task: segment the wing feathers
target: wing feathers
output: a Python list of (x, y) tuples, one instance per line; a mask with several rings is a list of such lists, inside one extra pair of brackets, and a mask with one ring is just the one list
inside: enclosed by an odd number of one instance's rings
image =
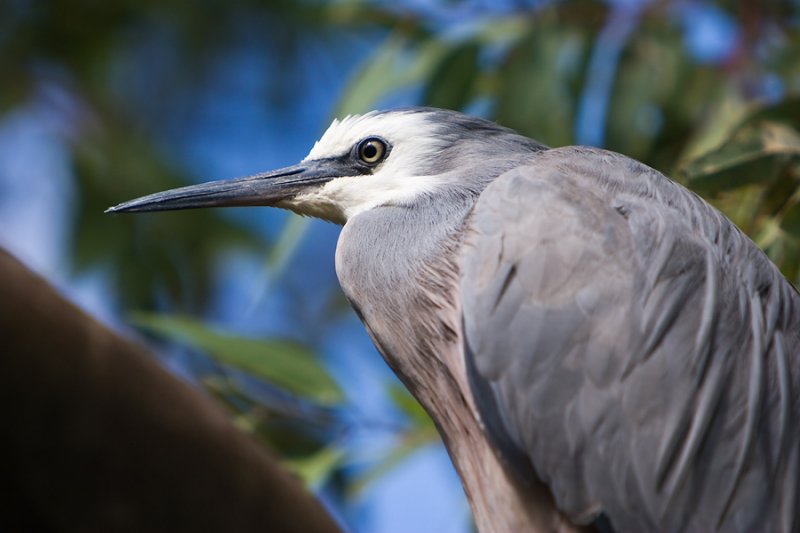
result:
[(751, 298), (750, 312), (752, 333), (752, 345), (750, 361), (750, 372), (745, 421), (742, 428), (738, 454), (732, 480), (727, 491), (724, 507), (716, 526), (720, 527), (732, 502), (733, 495), (739, 486), (745, 469), (745, 462), (754, 443), (758, 417), (764, 384), (764, 371), (765, 343), (763, 327), (763, 320), (760, 297), (754, 294)]
[(558, 506), (580, 523), (587, 523), (602, 512), (621, 530), (747, 531), (756, 525), (769, 530), (794, 525), (798, 477), (800, 360), (800, 297), (756, 247), (719, 213), (663, 175), (621, 156), (598, 150), (574, 147), (541, 152), (530, 164), (500, 177), (483, 192), (470, 218), (470, 236), (463, 252), (461, 289), (465, 339), (478, 379), (492, 384), (474, 391), (478, 405), (491, 403), (501, 412), (506, 439), (529, 458), (539, 476), (549, 485)]

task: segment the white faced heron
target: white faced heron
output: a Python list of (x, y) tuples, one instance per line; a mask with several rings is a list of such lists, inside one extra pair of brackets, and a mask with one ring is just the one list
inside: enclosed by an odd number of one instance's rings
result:
[(549, 148), (488, 121), (438, 109), (413, 108), (348, 117), (334, 122), (300, 165), (245, 178), (190, 186), (146, 196), (108, 209), (112, 212), (153, 211), (216, 206), (267, 205), (343, 224), (336, 254), (336, 270), (343, 289), (384, 358), (432, 416), (460, 474), (480, 531), (510, 532), (594, 529), (626, 531), (798, 531), (800, 527), (800, 295), (761, 251), (724, 216), (701, 199), (658, 172), (622, 155), (588, 147)]

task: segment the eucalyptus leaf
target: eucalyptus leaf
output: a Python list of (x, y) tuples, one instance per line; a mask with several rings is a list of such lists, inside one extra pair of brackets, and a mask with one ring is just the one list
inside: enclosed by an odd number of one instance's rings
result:
[(185, 310), (200, 309), (206, 302), (211, 287), (215, 263), (224, 252), (236, 249), (256, 250), (265, 247), (264, 239), (251, 229), (233, 222), (218, 210), (198, 210), (182, 213), (148, 214), (136, 216), (106, 215), (103, 210), (119, 201), (187, 184), (187, 177), (162, 159), (152, 143), (116, 124), (108, 124), (102, 134), (85, 138), (73, 148), (73, 168), (81, 201), (76, 207), (71, 258), (75, 271), (82, 272), (101, 266), (109, 269), (124, 306), (128, 308), (146, 308), (154, 306), (157, 294)]
[(776, 122), (780, 122), (792, 125), (796, 128), (800, 127), (800, 95), (793, 95), (770, 105), (764, 106), (760, 106), (749, 114), (742, 122), (742, 125), (759, 122), (766, 120)]
[(410, 87), (427, 79), (435, 66), (448, 49), (444, 43), (437, 39), (428, 39), (417, 42), (409, 41), (403, 34), (395, 33), (390, 35), (368, 61), (350, 81), (337, 106), (336, 116), (341, 117), (349, 114), (362, 113), (373, 109), (380, 100), (391, 92)]
[(782, 273), (797, 286), (800, 281), (800, 239), (790, 234), (784, 232), (777, 237), (770, 245), (765, 247), (764, 251), (773, 262), (779, 266)]
[(693, 189), (711, 194), (721, 191), (756, 183), (766, 184), (774, 180), (780, 170), (793, 160), (800, 158), (800, 135), (795, 129), (777, 122), (763, 121), (755, 123), (748, 123), (734, 133), (732, 137), (716, 149), (688, 163), (681, 171)]
[(791, 205), (789, 206), (783, 214), (780, 224), (780, 228), (784, 231), (792, 235), (796, 238), (800, 238), (800, 201), (796, 201)]
[[(606, 130), (605, 143), (608, 148), (638, 159), (647, 157), (665, 125), (664, 109), (677, 94), (681, 79), (682, 65), (686, 59), (680, 44), (681, 35), (661, 25), (645, 23), (632, 33), (627, 42), (619, 43), (627, 51), (615, 64), (607, 59), (609, 69), (616, 67), (613, 90), (609, 90), (609, 105)], [(589, 84), (599, 84), (609, 73), (595, 64)], [(609, 37), (603, 36), (604, 47), (608, 47)]]
[(422, 407), (416, 399), (403, 387), (392, 383), (388, 388), (388, 393), (394, 404), (415, 426), (422, 427), (434, 427), (432, 422), (426, 411)]
[(472, 90), (472, 86), (477, 74), (478, 68), (477, 64), (480, 48), (475, 42), (469, 42), (451, 49), (442, 59), (434, 70), (428, 82), (423, 99), (426, 105), (452, 109), (462, 109), (468, 103)]
[(585, 33), (554, 23), (549, 25), (541, 23), (531, 26), (525, 38), (518, 41), (506, 52), (504, 61), (496, 72), (495, 105), (496, 118), (503, 124), (551, 146), (561, 146), (573, 143), (573, 121), (575, 117), (579, 86), (578, 82), (585, 72), (590, 42)]
[(214, 330), (196, 319), (180, 316), (169, 316), (145, 313), (134, 313), (130, 319), (139, 328), (169, 339), (186, 344), (203, 351), (220, 363), (232, 366), (285, 389), (289, 392), (321, 404), (332, 405), (342, 402), (343, 395), (336, 383), (308, 349), (294, 342), (275, 339), (257, 339), (239, 336)]
[(247, 391), (240, 387), (238, 381), (218, 375), (211, 375), (202, 381), (207, 391), (211, 393), (215, 399), (227, 407), (233, 414), (232, 421), (238, 428), (250, 434), (283, 457), (303, 457), (316, 453), (326, 446), (334, 434), (338, 434), (342, 431), (338, 419), (331, 408), (300, 401), (292, 402), (285, 400), (276, 404), (263, 398), (256, 399), (250, 396)]
[(283, 464), (291, 471), (301, 479), (306, 486), (312, 489), (318, 488), (342, 463), (346, 456), (345, 450), (339, 447), (333, 446), (328, 446), (311, 455), (301, 458), (296, 458), (284, 461)]

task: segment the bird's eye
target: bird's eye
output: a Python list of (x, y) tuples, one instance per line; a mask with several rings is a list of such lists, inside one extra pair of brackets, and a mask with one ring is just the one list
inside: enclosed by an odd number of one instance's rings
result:
[(384, 159), (387, 151), (387, 146), (385, 142), (378, 138), (368, 138), (363, 140), (358, 144), (357, 151), (358, 156), (361, 161), (369, 165), (375, 165)]

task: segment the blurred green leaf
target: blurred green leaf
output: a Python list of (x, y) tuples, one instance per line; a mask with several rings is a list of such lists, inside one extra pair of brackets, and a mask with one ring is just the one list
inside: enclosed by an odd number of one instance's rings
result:
[(796, 192), (789, 201), (787, 207), (783, 213), (780, 224), (781, 229), (795, 237), (800, 239), (800, 189)]
[[(704, 119), (700, 121), (695, 120), (695, 126), (680, 155), (668, 170), (674, 171), (683, 167), (688, 161), (692, 161), (703, 155), (716, 149), (726, 141), (741, 124), (748, 111), (748, 107), (739, 94), (728, 87), (720, 87), (720, 97), (714, 99), (706, 110)], [(676, 173), (676, 178), (683, 178), (682, 174)]]
[(765, 106), (760, 106), (742, 121), (742, 125), (766, 121), (786, 123), (792, 125), (796, 128), (800, 127), (800, 95), (791, 95), (785, 99), (781, 100), (774, 104)]
[(762, 121), (754, 123), (747, 123), (735, 132), (732, 137), (715, 150), (704, 155), (685, 165), (682, 172), (693, 189), (709, 194), (756, 183), (767, 183), (774, 180), (780, 170), (793, 159), (800, 157), (800, 134), (791, 127), (776, 122)]
[(333, 412), (315, 405), (315, 409), (309, 410), (309, 405), (300, 401), (290, 401), (272, 402), (268, 400), (256, 400), (240, 387), (237, 381), (222, 375), (216, 374), (203, 379), (203, 384), (210, 393), (233, 413), (232, 421), (237, 427), (253, 436), (283, 457), (305, 457), (318, 452), (332, 439), (331, 435), (340, 433), (340, 422)]
[(513, 45), (523, 38), (529, 33), (531, 25), (531, 20), (518, 14), (512, 14), (509, 16), (502, 16), (495, 18), (487, 18), (483, 19), (481, 24), (477, 27), (474, 33), (474, 39), (483, 46), (504, 45)]
[(122, 215), (103, 214), (105, 209), (122, 201), (165, 189), (186, 185), (181, 173), (156, 153), (153, 145), (132, 132), (125, 132), (109, 127), (82, 140), (73, 150), (73, 165), (81, 200), (77, 210), (75, 232), (73, 236), (73, 264), (77, 271), (100, 267), (106, 267), (113, 273), (124, 307), (151, 308), (159, 290), (182, 309), (199, 309), (205, 303), (211, 283), (215, 260), (221, 252), (237, 248), (254, 250), (264, 247), (263, 239), (250, 229), (236, 224), (216, 210), (201, 210), (182, 213)]
[(741, 229), (752, 236), (757, 230), (757, 222), (760, 210), (763, 193), (763, 187), (756, 185), (748, 185), (735, 189), (722, 191), (714, 197), (709, 199), (712, 203), (724, 213)]
[(395, 384), (388, 385), (388, 393), (394, 404), (409, 420), (413, 425), (419, 428), (434, 428), (433, 423), (425, 410), (413, 396), (402, 386)]
[[(776, 237), (769, 244), (764, 247), (764, 251), (773, 262), (780, 267), (781, 271), (787, 279), (794, 283), (796, 287), (800, 282), (800, 239), (784, 232), (775, 231)], [(774, 224), (770, 221), (770, 225)]]
[[(678, 92), (684, 63), (688, 61), (680, 44), (682, 36), (677, 29), (655, 21), (644, 20), (636, 29), (629, 38), (617, 66), (613, 90), (609, 96), (606, 143), (609, 148), (639, 159), (648, 158), (654, 143), (662, 138), (664, 128), (678, 128), (676, 113), (665, 118), (665, 108)], [(675, 109), (676, 112), (683, 112), (683, 109)]]
[(406, 88), (427, 78), (448, 48), (438, 39), (426, 39), (419, 42), (410, 42), (406, 36), (398, 33), (390, 35), (368, 61), (349, 82), (337, 106), (335, 115), (339, 117), (365, 112), (373, 109), (382, 97), (391, 92)]
[(540, 16), (529, 28), (526, 37), (517, 42), (505, 55), (505, 60), (497, 71), (494, 95), (496, 119), (503, 124), (533, 138), (552, 146), (568, 145), (573, 143), (573, 123), (581, 86), (580, 81), (585, 73), (591, 41), (587, 31), (559, 24), (554, 14)]
[(130, 319), (136, 326), (155, 334), (189, 345), (206, 352), (217, 361), (237, 368), (281, 387), (292, 393), (318, 403), (329, 405), (340, 403), (343, 398), (341, 391), (336, 383), (308, 349), (296, 343), (282, 340), (247, 338), (213, 330), (198, 320), (186, 317), (160, 315), (144, 313), (133, 313)]
[(291, 471), (301, 479), (306, 486), (312, 489), (318, 488), (342, 463), (346, 455), (345, 450), (339, 447), (333, 446), (329, 446), (312, 455), (301, 458), (290, 459), (283, 462)]
[(429, 106), (453, 109), (462, 109), (468, 102), (472, 92), (472, 86), (478, 70), (478, 57), (480, 49), (475, 42), (467, 42), (450, 50), (441, 60), (434, 70), (428, 81), (422, 101)]

